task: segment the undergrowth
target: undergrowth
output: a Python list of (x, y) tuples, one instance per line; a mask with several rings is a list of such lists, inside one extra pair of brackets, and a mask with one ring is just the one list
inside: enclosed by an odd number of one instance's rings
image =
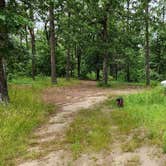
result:
[(148, 131), (148, 138), (152, 140), (152, 143), (157, 144), (158, 144), (163, 147), (164, 152), (166, 152), (166, 141), (165, 137), (166, 129), (166, 96), (164, 93), (164, 89), (160, 87), (158, 87), (150, 91), (148, 91), (142, 94), (137, 94), (128, 96), (124, 98), (125, 102), (125, 106), (123, 110), (124, 111), (132, 118), (132, 120), (140, 126), (144, 127), (149, 130)]
[[(44, 88), (51, 86), (50, 79), (46, 77), (37, 77), (35, 81), (32, 81), (31, 78), (26, 78), (21, 77), (10, 81), (9, 87), (10, 103), (9, 105), (0, 105), (0, 165), (4, 166), (5, 165), (12, 165), (14, 161), (12, 160), (25, 152), (29, 136), (33, 129), (40, 125), (48, 116), (48, 114), (55, 110), (55, 106), (45, 104), (41, 99), (41, 93)], [(73, 80), (68, 82), (63, 79), (58, 79), (58, 86), (68, 86), (76, 83), (79, 81)]]
[[(153, 144), (156, 144), (162, 147), (163, 147), (163, 151), (166, 152), (166, 117), (166, 96), (164, 93), (164, 89), (160, 87), (157, 87), (149, 91), (144, 92), (144, 93), (129, 95), (124, 97), (125, 107), (119, 111), (114, 107), (115, 111), (114, 112), (115, 116), (119, 116), (120, 117), (114, 119), (117, 121), (121, 121), (117, 124), (121, 127), (123, 127), (123, 125), (126, 125), (130, 127), (128, 128), (132, 128), (129, 126), (135, 127), (139, 127), (147, 129), (147, 137), (152, 141), (149, 141)], [(107, 105), (109, 102), (111, 106), (112, 105), (112, 101), (108, 101)], [(130, 120), (127, 118), (130, 117)], [(126, 114), (125, 116), (124, 118), (124, 114)]]

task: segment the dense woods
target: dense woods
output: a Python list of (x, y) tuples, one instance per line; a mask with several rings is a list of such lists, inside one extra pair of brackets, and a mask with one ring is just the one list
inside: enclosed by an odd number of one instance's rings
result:
[(1, 100), (8, 101), (7, 86), (7, 80), (15, 78), (19, 76), (28, 76), (34, 79), (36, 75), (51, 76), (53, 84), (57, 83), (57, 77), (64, 77), (68, 80), (72, 77), (83, 79), (87, 78), (99, 80), (105, 85), (112, 79), (131, 82), (146, 82), (146, 85), (150, 85), (150, 80), (161, 80), (165, 78), (166, 74), (166, 69), (165, 65), (166, 61), (166, 45), (165, 0), (156, 1), (150, 0), (125, 0), (121, 1), (115, 0), (69, 0), (71, 1), (64, 0), (30, 1), (18, 0), (10, 1), (1, 0), (0, 3), (0, 77), (0, 84)]

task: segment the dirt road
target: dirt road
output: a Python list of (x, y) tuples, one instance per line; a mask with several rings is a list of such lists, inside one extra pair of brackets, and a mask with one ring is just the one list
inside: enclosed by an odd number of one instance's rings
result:
[(60, 88), (55, 87), (46, 89), (43, 95), (43, 99), (45, 102), (58, 105), (58, 112), (54, 114), (49, 119), (48, 123), (44, 125), (35, 132), (33, 137), (31, 141), (31, 145), (28, 151), (29, 151), (31, 159), (27, 161), (22, 161), (20, 166), (66, 166), (70, 165), (81, 166), (90, 166), (94, 164), (89, 163), (86, 155), (76, 161), (73, 161), (72, 156), (69, 150), (63, 146), (62, 147), (60, 142), (63, 142), (65, 136), (65, 132), (68, 127), (79, 110), (89, 108), (98, 103), (102, 102), (107, 99), (109, 95), (116, 96), (125, 94), (136, 93), (142, 90), (137, 87), (128, 87), (120, 89), (103, 88), (99, 88), (96, 86), (96, 82), (90, 81), (81, 81), (80, 84), (68, 87), (58, 87)]

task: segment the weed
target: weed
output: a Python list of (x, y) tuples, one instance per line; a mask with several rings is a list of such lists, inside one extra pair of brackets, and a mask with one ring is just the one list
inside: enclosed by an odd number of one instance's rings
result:
[[(151, 143), (154, 143), (160, 145), (164, 142), (163, 144), (166, 148), (165, 144), (166, 140), (164, 136), (162, 141), (162, 137), (166, 130), (166, 118), (165, 120), (166, 112), (165, 110), (166, 106), (166, 97), (164, 94), (164, 90), (160, 86), (150, 90), (143, 93), (130, 95), (124, 97), (125, 105), (125, 107), (120, 111), (114, 111), (112, 114), (112, 120), (115, 124), (119, 126), (120, 130), (124, 132), (130, 131), (133, 128), (142, 127), (148, 129), (147, 138), (151, 140)], [(106, 102), (109, 107), (109, 102), (111, 107), (112, 103), (112, 100)], [(114, 109), (116, 109), (116, 106), (114, 106)]]
[[(24, 153), (27, 148), (28, 140), (29, 136), (33, 129), (39, 126), (48, 116), (52, 111), (55, 111), (55, 106), (49, 105), (44, 103), (41, 99), (41, 93), (44, 88), (51, 86), (50, 79), (46, 77), (36, 77), (36, 79), (34, 82), (31, 78), (27, 78), (21, 77), (23, 78), (12, 79), (9, 85), (10, 99), (10, 104), (6, 106), (0, 104), (0, 148), (0, 165), (8, 165), (12, 164), (14, 158)], [(76, 83), (79, 81), (73, 80), (69, 82), (65, 81), (65, 79), (58, 79), (59, 84), (56, 86), (68, 86)]]
[(110, 122), (110, 118), (105, 114), (103, 114), (101, 110), (97, 109), (93, 109), (95, 110), (91, 110), (81, 111), (78, 115), (74, 121), (71, 125), (67, 133), (67, 140), (68, 142), (71, 146), (71, 148), (75, 157), (78, 157), (81, 152), (94, 150), (95, 151), (99, 151), (104, 148), (107, 149), (109, 144), (111, 141), (111, 133), (107, 131), (109, 131), (111, 126)]

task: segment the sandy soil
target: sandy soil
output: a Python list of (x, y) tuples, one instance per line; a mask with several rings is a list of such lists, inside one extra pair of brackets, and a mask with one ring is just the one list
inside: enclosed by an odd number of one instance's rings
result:
[[(154, 152), (156, 148), (150, 147), (143, 147), (132, 153), (125, 153), (121, 151), (119, 147), (122, 142), (116, 142), (112, 151), (109, 153), (102, 152), (98, 154), (84, 154), (76, 160), (73, 159), (71, 153), (67, 148), (62, 147), (57, 142), (63, 142), (65, 136), (65, 132), (69, 126), (75, 116), (80, 109), (84, 109), (92, 107), (94, 105), (104, 101), (111, 95), (113, 96), (117, 96), (132, 93), (138, 93), (142, 89), (134, 87), (134, 88), (130, 87), (119, 89), (112, 89), (96, 88), (96, 82), (88, 81), (83, 81), (78, 85), (68, 87), (56, 88), (50, 88), (46, 89), (43, 95), (43, 99), (45, 102), (55, 104), (59, 106), (59, 111), (50, 118), (47, 124), (44, 125), (40, 128), (34, 133), (34, 138), (32, 138), (32, 144), (28, 151), (32, 154), (34, 154), (34, 160), (22, 161), (21, 164), (17, 164), (20, 166), (71, 166), (93, 166), (97, 165), (104, 166), (126, 166), (130, 165), (155, 166), (162, 166), (163, 162), (163, 156), (159, 158), (154, 157), (154, 155), (151, 156)], [(35, 153), (43, 155), (35, 157)]]

